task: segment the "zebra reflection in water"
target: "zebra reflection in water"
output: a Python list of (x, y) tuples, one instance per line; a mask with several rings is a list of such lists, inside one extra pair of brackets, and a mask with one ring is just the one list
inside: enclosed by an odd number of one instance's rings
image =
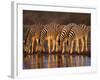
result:
[(85, 56), (81, 55), (67, 55), (63, 54), (65, 55), (61, 55), (55, 54), (56, 55), (52, 54), (45, 54), (43, 55), (37, 54), (33, 55), (30, 55), (25, 57), (24, 60), (23, 69), (33, 69), (46, 68), (50, 68), (65, 67), (75, 67), (86, 66), (90, 66), (91, 64), (90, 65), (91, 61), (90, 63), (90, 57), (83, 55)]

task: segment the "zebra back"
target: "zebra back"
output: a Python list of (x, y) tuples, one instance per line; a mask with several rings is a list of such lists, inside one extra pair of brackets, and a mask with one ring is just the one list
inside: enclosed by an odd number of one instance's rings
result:
[(62, 25), (64, 26), (61, 33), (60, 38), (61, 43), (62, 42), (67, 38), (67, 40), (72, 33), (71, 29), (76, 26), (78, 25), (74, 23), (70, 23), (67, 25)]

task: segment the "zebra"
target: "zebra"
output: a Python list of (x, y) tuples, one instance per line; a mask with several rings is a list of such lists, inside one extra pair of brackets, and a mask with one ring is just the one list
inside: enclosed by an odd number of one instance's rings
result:
[[(88, 51), (88, 39), (90, 38), (88, 38), (90, 31), (90, 26), (88, 24), (88, 26), (84, 24), (79, 24), (79, 25), (81, 29), (83, 38), (84, 38), (84, 42), (83, 49), (80, 51), (83, 52), (83, 50)], [(84, 48), (85, 45), (85, 50)]]
[(61, 24), (60, 24), (57, 29), (57, 33), (56, 40), (56, 52), (60, 51), (59, 47), (60, 45), (60, 35), (62, 30), (64, 26)]
[(31, 31), (30, 29), (30, 31), (32, 44), (32, 51), (30, 52), (34, 53), (32, 52), (37, 52), (39, 50), (40, 42), (40, 38), (41, 30), (43, 29), (44, 25), (39, 23), (40, 24), (34, 24), (30, 26)]
[[(52, 49), (52, 53), (55, 49), (56, 41), (56, 37), (58, 33), (57, 32), (59, 24), (57, 24), (54, 22), (52, 23), (46, 24), (41, 32), (41, 35), (40, 40), (42, 45), (43, 45), (45, 40), (49, 41), (48, 42), (48, 52), (51, 53), (51, 45), (53, 45)], [(51, 42), (52, 40), (52, 44)]]
[(71, 29), (75, 26), (78, 26), (74, 23), (70, 23), (66, 25), (63, 25), (63, 28), (60, 35), (60, 44), (62, 47), (62, 53), (66, 52), (65, 51), (65, 43), (69, 41), (69, 33)]
[[(80, 39), (82, 47), (81, 49), (81, 52), (85, 51), (84, 50), (84, 43), (86, 43), (85, 45), (86, 47), (86, 52), (88, 49), (87, 48), (87, 42), (88, 34), (90, 30), (90, 27), (85, 25), (86, 24), (78, 24), (80, 25), (75, 24), (70, 31), (68, 35), (68, 39), (70, 44), (70, 53), (74, 52), (73, 51), (74, 42), (76, 42), (75, 47), (75, 51), (79, 53), (80, 53), (80, 48), (79, 47), (80, 45), (79, 42)], [(85, 36), (85, 40), (84, 42), (84, 38)]]
[(29, 25), (28, 25), (25, 32), (24, 31), (23, 40), (23, 49), (24, 53), (30, 54), (29, 53), (31, 52), (31, 48), (30, 35), (30, 30)]

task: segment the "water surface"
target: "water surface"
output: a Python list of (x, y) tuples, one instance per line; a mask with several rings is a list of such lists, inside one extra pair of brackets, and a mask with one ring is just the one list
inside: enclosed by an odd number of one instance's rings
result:
[(91, 64), (91, 60), (89, 56), (83, 55), (76, 55), (62, 54), (35, 54), (31, 55), (27, 55), (27, 56), (23, 58), (23, 69), (31, 69), (46, 68), (51, 68), (66, 67), (75, 67), (86, 66), (90, 66)]

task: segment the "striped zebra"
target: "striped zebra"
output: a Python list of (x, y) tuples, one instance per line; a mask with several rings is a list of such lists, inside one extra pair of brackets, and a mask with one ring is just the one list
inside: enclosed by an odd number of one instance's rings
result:
[[(79, 25), (81, 29), (83, 38), (82, 36), (83, 39), (84, 37), (84, 42), (83, 49), (80, 51), (83, 52), (83, 50), (86, 51), (88, 51), (88, 43), (90, 31), (90, 26), (88, 26), (84, 24), (79, 24)], [(84, 48), (85, 46), (85, 50)]]
[(57, 29), (57, 33), (56, 40), (56, 52), (60, 51), (62, 49), (59, 49), (60, 43), (60, 35), (64, 26), (65, 25), (59, 25)]
[[(79, 53), (81, 52), (79, 51), (83, 52), (84, 50), (84, 43), (86, 47), (86, 52), (87, 50), (87, 44), (88, 34), (90, 30), (90, 27), (85, 25), (86, 24), (82, 24), (76, 25), (75, 23), (75, 26), (73, 26), (68, 35), (68, 39), (70, 44), (70, 53), (72, 53), (73, 52), (74, 42), (76, 43), (75, 46), (75, 51)], [(81, 42), (81, 51), (80, 49), (79, 45), (80, 47), (79, 39)], [(85, 36), (85, 40), (84, 42), (84, 38)]]
[[(31, 25), (26, 26), (25, 24), (25, 27), (23, 27), (27, 29), (23, 32), (23, 51), (28, 54), (31, 52), (31, 48), (30, 35), (30, 30), (29, 26)], [(28, 28), (26, 28), (26, 27), (27, 27)]]
[(32, 53), (35, 52), (37, 52), (39, 49), (40, 44), (40, 40), (41, 30), (43, 29), (44, 25), (42, 24), (34, 24), (30, 26), (31, 31), (30, 29), (30, 31), (32, 44)]
[[(69, 39), (69, 33), (71, 29), (75, 26), (78, 26), (74, 23), (70, 23), (66, 25), (62, 25), (64, 26), (61, 32), (60, 37), (60, 44), (62, 47), (62, 53), (66, 52), (65, 51), (65, 45), (67, 41), (68, 43)], [(67, 48), (68, 48), (68, 47), (67, 46)]]
[[(59, 26), (59, 24), (56, 24), (56, 23), (49, 23), (49, 24), (46, 24), (41, 32), (41, 37), (40, 38), (41, 43), (43, 45), (45, 40), (47, 40), (48, 41), (48, 52), (50, 53), (51, 51), (53, 52), (55, 50), (55, 46), (56, 46), (56, 36), (57, 36), (58, 25)], [(51, 45), (52, 45), (52, 48), (51, 48)], [(52, 50), (51, 50), (52, 49)]]

